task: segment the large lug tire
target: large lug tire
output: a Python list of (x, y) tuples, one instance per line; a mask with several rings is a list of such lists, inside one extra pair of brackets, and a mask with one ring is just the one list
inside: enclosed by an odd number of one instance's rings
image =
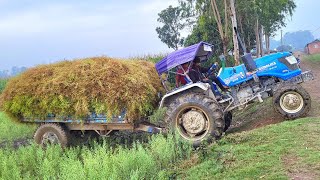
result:
[(210, 142), (214, 139), (218, 139), (222, 134), (225, 126), (223, 117), (223, 113), (219, 105), (216, 100), (201, 94), (191, 93), (185, 93), (171, 101), (167, 108), (165, 121), (172, 129), (178, 133), (180, 137), (190, 142), (196, 147), (200, 145), (204, 141)]
[(311, 99), (309, 94), (302, 86), (294, 84), (295, 85), (285, 85), (276, 90), (276, 91), (273, 96), (273, 103), (275, 111), (276, 111), (288, 119), (295, 119), (297, 118), (306, 116), (309, 111), (310, 111), (311, 105)]
[(68, 144), (68, 136), (69, 132), (64, 128), (58, 124), (52, 123), (44, 123), (46, 124), (41, 124), (34, 134), (34, 138), (35, 142), (43, 147), (45, 147), (49, 144), (58, 144), (62, 147), (66, 147)]

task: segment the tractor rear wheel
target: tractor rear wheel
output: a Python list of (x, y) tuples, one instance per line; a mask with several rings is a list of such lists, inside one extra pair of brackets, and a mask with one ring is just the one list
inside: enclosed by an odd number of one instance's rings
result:
[(216, 100), (206, 96), (202, 94), (190, 93), (185, 93), (172, 100), (167, 109), (166, 116), (165, 120), (167, 124), (170, 124), (173, 129), (184, 139), (191, 142), (194, 146), (198, 146), (204, 141), (210, 142), (214, 139), (218, 138), (222, 135), (225, 125), (223, 117), (223, 113), (219, 105)]
[(300, 85), (295, 85), (297, 84), (293, 85), (285, 85), (281, 87), (274, 93), (273, 100), (274, 109), (283, 116), (288, 119), (293, 119), (306, 116), (309, 111), (310, 111), (311, 105), (311, 99), (309, 93)]
[(46, 124), (41, 124), (34, 134), (34, 138), (35, 142), (43, 147), (45, 147), (49, 144), (58, 144), (62, 146), (60, 147), (66, 147), (68, 144), (68, 131), (60, 125), (55, 123), (44, 123)]

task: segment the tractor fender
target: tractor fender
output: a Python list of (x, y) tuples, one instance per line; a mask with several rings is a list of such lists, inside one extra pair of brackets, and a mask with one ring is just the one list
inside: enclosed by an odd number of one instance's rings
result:
[(169, 92), (163, 96), (160, 103), (159, 108), (162, 108), (166, 99), (168, 99), (170, 97), (177, 95), (179, 93), (185, 92), (185, 91), (193, 89), (200, 89), (200, 90), (205, 92), (209, 90), (210, 90), (210, 85), (207, 83), (198, 82), (196, 83), (190, 83), (183, 86), (175, 89)]

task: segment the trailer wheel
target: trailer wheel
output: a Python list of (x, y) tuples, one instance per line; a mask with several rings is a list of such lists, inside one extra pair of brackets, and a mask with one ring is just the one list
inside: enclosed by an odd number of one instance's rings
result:
[(60, 144), (62, 148), (63, 147), (66, 147), (68, 144), (68, 133), (65, 128), (64, 129), (61, 125), (53, 123), (44, 123), (46, 124), (41, 124), (34, 134), (34, 138), (35, 142), (43, 147), (45, 147), (49, 144)]
[(293, 119), (306, 116), (309, 111), (310, 111), (311, 105), (311, 99), (309, 93), (300, 85), (284, 85), (284, 86), (278, 89), (274, 94), (273, 99), (273, 103), (275, 111), (276, 111), (288, 119)]
[(165, 121), (184, 139), (191, 142), (194, 146), (198, 146), (204, 141), (210, 142), (214, 139), (217, 139), (221, 136), (225, 126), (223, 117), (223, 113), (218, 104), (216, 100), (201, 94), (191, 93), (185, 93), (172, 100), (167, 109)]

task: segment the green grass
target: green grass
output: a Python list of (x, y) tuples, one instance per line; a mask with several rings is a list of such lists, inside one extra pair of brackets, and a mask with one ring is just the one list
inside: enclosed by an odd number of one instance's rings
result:
[(36, 128), (36, 126), (35, 125), (31, 125), (13, 122), (5, 113), (1, 112), (0, 113), (0, 143), (6, 141), (11, 141), (16, 139), (27, 138), (31, 138)]
[[(307, 118), (294, 121), (287, 121), (280, 124), (267, 126), (267, 127), (237, 134), (232, 134), (225, 137), (212, 147), (206, 159), (190, 169), (185, 169), (180, 172), (180, 178), (191, 179), (257, 179), (261, 178), (266, 179), (288, 179), (288, 168), (292, 172), (310, 172), (320, 177), (320, 143), (319, 139), (320, 135), (320, 119), (312, 118)], [(293, 159), (294, 165), (289, 165), (285, 163), (288, 158)]]
[(320, 54), (314, 54), (312, 55), (307, 55), (303, 57), (304, 59), (312, 62), (320, 62)]
[(152, 136), (148, 143), (136, 143), (130, 148), (124, 148), (120, 146), (116, 148), (110, 148), (109, 144), (105, 142), (101, 144), (95, 143), (91, 146), (77, 147), (73, 147), (63, 150), (57, 146), (51, 146), (44, 150), (35, 145), (21, 147), (17, 150), (9, 149), (0, 149), (0, 179), (75, 179), (79, 180), (84, 179), (165, 179), (171, 177), (177, 163), (190, 158), (191, 152), (191, 146), (176, 139), (170, 134), (166, 139), (163, 135)]

